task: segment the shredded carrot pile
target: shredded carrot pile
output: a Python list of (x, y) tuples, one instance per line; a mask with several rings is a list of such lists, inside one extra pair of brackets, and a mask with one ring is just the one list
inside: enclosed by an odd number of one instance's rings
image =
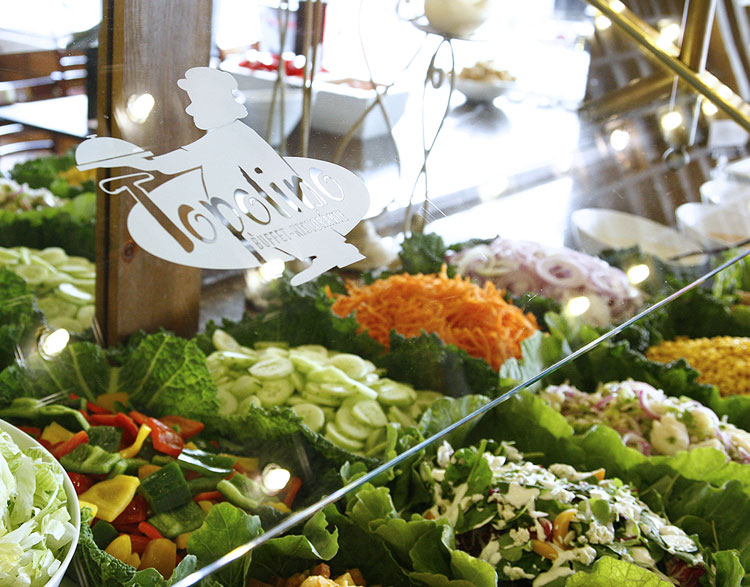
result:
[(447, 344), (453, 344), (466, 350), (471, 356), (484, 359), (496, 370), (510, 357), (520, 358), (522, 341), (539, 329), (533, 314), (524, 315), (520, 309), (504, 300), (501, 293), (489, 281), (481, 287), (460, 276), (449, 278), (444, 267), (439, 275), (409, 274), (396, 275), (362, 286), (347, 282), (347, 294), (338, 294), (331, 309), (336, 314), (343, 317), (355, 312), (355, 317), (361, 327), (360, 332), (367, 330), (369, 335), (388, 348), (391, 329), (407, 337), (417, 337), (423, 331), (437, 334)]

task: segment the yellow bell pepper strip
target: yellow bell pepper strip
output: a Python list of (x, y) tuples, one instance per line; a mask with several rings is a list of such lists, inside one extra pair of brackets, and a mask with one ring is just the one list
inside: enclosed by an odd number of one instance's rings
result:
[(106, 393), (98, 396), (95, 401), (95, 404), (111, 412), (117, 412), (115, 403), (118, 402), (126, 405), (129, 399), (128, 393), (124, 392), (114, 392), (112, 393)]
[(132, 546), (130, 538), (127, 534), (122, 534), (116, 538), (106, 547), (105, 552), (116, 558), (124, 563), (129, 564), (132, 554)]
[(132, 553), (127, 562), (127, 564), (128, 564), (136, 569), (139, 569), (141, 565), (141, 559), (140, 557), (136, 552)]
[(210, 510), (213, 506), (213, 502), (205, 500), (202, 500), (197, 502), (201, 509), (207, 514), (208, 514)]
[(92, 503), (80, 500), (79, 501), (79, 508), (82, 509), (85, 507), (87, 507), (91, 510), (92, 514), (92, 518), (90, 522), (90, 523), (93, 522), (93, 519), (96, 518), (98, 511), (98, 506)]
[(159, 538), (149, 542), (143, 554), (141, 561), (140, 569), (153, 568), (157, 570), (164, 578), (168, 579), (172, 574), (176, 565), (177, 545), (171, 540), (164, 538)]
[(46, 441), (53, 445), (66, 441), (73, 437), (74, 433), (55, 422), (53, 422), (46, 426), (42, 432), (41, 439)]
[(113, 478), (102, 481), (93, 486), (81, 495), (79, 499), (93, 504), (98, 507), (98, 517), (108, 522), (114, 521), (125, 509), (132, 500), (141, 481), (136, 477), (123, 475), (119, 475)]
[(187, 550), (187, 544), (192, 532), (186, 532), (179, 535), (175, 538), (175, 542), (178, 549), (183, 550)]
[(118, 452), (122, 458), (134, 458), (140, 451), (146, 439), (151, 432), (151, 428), (147, 425), (143, 423), (140, 427), (136, 438), (132, 445)]
[(543, 557), (553, 561), (557, 559), (559, 555), (557, 551), (552, 544), (536, 539), (532, 539), (532, 545), (533, 551)]

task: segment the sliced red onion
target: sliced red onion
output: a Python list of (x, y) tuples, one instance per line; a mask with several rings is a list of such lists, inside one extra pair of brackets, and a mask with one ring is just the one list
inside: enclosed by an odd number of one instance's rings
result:
[(650, 409), (648, 394), (645, 390), (640, 388), (635, 390), (639, 401), (639, 404), (645, 416), (651, 419), (655, 420), (659, 420), (660, 416), (658, 415)]

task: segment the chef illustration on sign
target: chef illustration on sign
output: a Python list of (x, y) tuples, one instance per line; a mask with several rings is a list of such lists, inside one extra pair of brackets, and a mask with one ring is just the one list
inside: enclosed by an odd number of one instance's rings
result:
[[(206, 131), (203, 137), (181, 148), (156, 156), (126, 141), (105, 137), (92, 137), (80, 144), (75, 153), (78, 169), (129, 167), (142, 171), (102, 180), (99, 186), (108, 194), (128, 193), (138, 201), (128, 214), (127, 227), (134, 241), (145, 250), (156, 256), (179, 264), (203, 268), (226, 269), (252, 268), (274, 259), (307, 261), (311, 264), (292, 278), (292, 285), (301, 284), (334, 267), (343, 267), (364, 258), (356, 247), (346, 242), (344, 236), (356, 226), (369, 208), (369, 195), (362, 181), (350, 171), (329, 162), (297, 157), (282, 157), (252, 129), (241, 121), (248, 111), (232, 96), (238, 85), (231, 74), (207, 67), (194, 67), (176, 84), (187, 93), (191, 102), (186, 111), (199, 129)], [(155, 178), (147, 171), (157, 171), (174, 177), (149, 191), (146, 184)]]

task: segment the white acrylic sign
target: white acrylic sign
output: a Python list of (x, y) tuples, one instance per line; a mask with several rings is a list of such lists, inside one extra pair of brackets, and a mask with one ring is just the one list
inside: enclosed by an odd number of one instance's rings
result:
[[(90, 137), (77, 147), (76, 158), (78, 169), (128, 167), (143, 171), (102, 180), (99, 185), (108, 194), (130, 194), (137, 202), (128, 215), (127, 227), (135, 242), (151, 254), (174, 263), (206, 269), (235, 269), (256, 267), (271, 260), (289, 261), (295, 259), (310, 262), (310, 266), (293, 277), (291, 283), (297, 286), (334, 267), (343, 267), (364, 258), (355, 246), (347, 243), (344, 236), (356, 226), (369, 208), (369, 195), (362, 181), (350, 171), (329, 162), (297, 157), (281, 157), (254, 131), (240, 120), (247, 114), (245, 107), (234, 100), (232, 91), (238, 86), (231, 74), (207, 67), (189, 69), (177, 85), (188, 93), (191, 102), (186, 111), (205, 135), (196, 141), (166, 154), (156, 156), (127, 141), (105, 137)], [(148, 184), (155, 177), (147, 171), (157, 171), (175, 177), (149, 191)]]

